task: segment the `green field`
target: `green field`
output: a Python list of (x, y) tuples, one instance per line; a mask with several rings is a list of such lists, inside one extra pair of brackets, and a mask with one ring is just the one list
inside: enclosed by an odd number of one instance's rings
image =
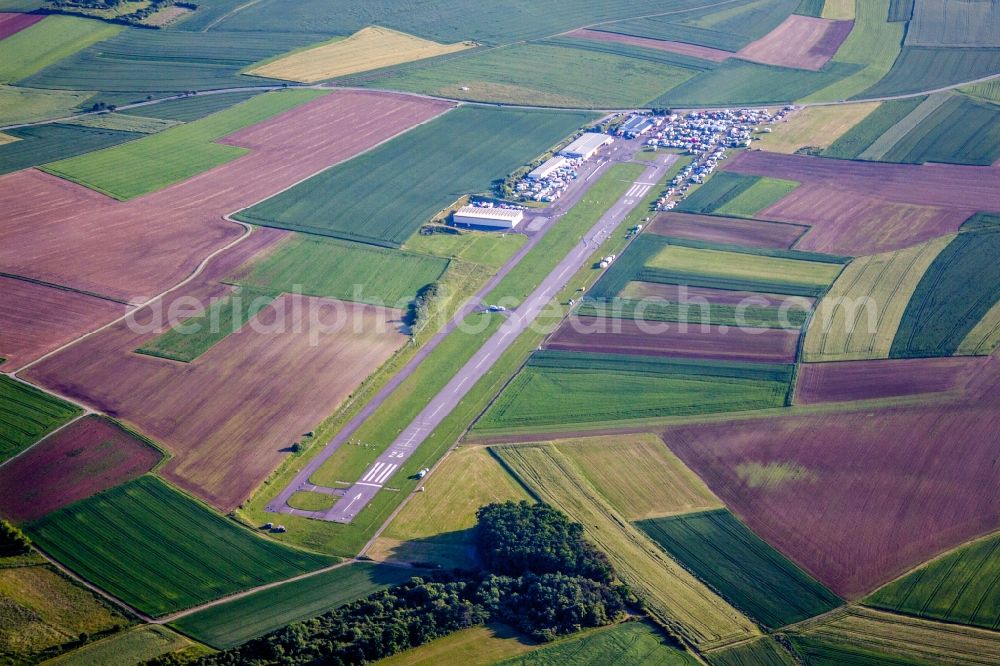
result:
[[(313, 32), (346, 35), (373, 23), (443, 43), (450, 43), (470, 39), (489, 45), (545, 37), (597, 22), (617, 20), (664, 11), (662, 0), (552, 0), (543, 5), (513, 0), (491, 3), (469, 0), (422, 5), (419, 12), (411, 5), (392, 0), (345, 0), (333, 6), (326, 0), (297, 0), (296, 12), (288, 12), (284, 0), (265, 0), (246, 7), (246, 0), (215, 0), (200, 4), (199, 12), (177, 26), (182, 31), (230, 31), (238, 34), (264, 30)], [(705, 5), (704, 0), (683, 0), (670, 5), (684, 7)]]
[(338, 498), (336, 496), (312, 491), (296, 491), (288, 498), (288, 504), (290, 507), (307, 511), (324, 511), (330, 509), (336, 502)]
[(959, 46), (963, 47), (980, 46), (1000, 46), (1000, 5), (993, 2), (969, 2), (965, 0), (917, 0), (914, 4), (914, 11), (907, 31), (906, 44), (910, 46)]
[(415, 572), (409, 569), (363, 562), (357, 562), (348, 565), (262, 591), (188, 615), (170, 624), (180, 631), (217, 649), (226, 649), (258, 637), (297, 621), (319, 616), (335, 608), (367, 596), (382, 589), (407, 581)]
[(1000, 232), (986, 230), (960, 234), (937, 256), (918, 284), (904, 312), (890, 350), (890, 358), (945, 356), (954, 354), (965, 337), (1000, 299), (1000, 264), (994, 260), (1000, 250)]
[(573, 112), (542, 112), (472, 107), (461, 107), (344, 163), (325, 171), (272, 198), (240, 213), (237, 218), (248, 222), (393, 247), (403, 244), (421, 224), (464, 194), (488, 189), (492, 182), (528, 162), (592, 118), (589, 114)]
[(524, 234), (498, 234), (489, 232), (463, 231), (455, 233), (415, 234), (405, 242), (404, 249), (413, 252), (457, 259), (494, 268), (498, 268), (508, 261), (528, 240)]
[(690, 107), (747, 104), (760, 105), (786, 103), (802, 99), (852, 76), (860, 70), (862, 65), (832, 60), (817, 71), (813, 71), (760, 64), (731, 58), (711, 71), (706, 72), (678, 86), (652, 102), (652, 106), (673, 106)]
[(237, 293), (216, 300), (199, 313), (178, 322), (175, 327), (170, 328), (160, 335), (146, 342), (135, 352), (182, 362), (191, 362), (230, 334), (235, 332), (271, 303), (275, 296), (249, 290), (241, 290)]
[(0, 462), (7, 460), (82, 412), (80, 408), (33, 387), (5, 376), (0, 376), (0, 426)]
[(889, 10), (888, 20), (894, 22), (905, 22), (911, 19), (913, 12), (915, 0), (891, 0)]
[(97, 150), (140, 138), (144, 135), (136, 133), (96, 129), (65, 124), (48, 124), (8, 130), (4, 133), (21, 140), (0, 145), (0, 174), (24, 169), (48, 162)]
[(820, 17), (826, 0), (800, 0), (799, 4), (796, 8), (794, 13), (800, 15), (816, 17)]
[(828, 65), (850, 65), (857, 69), (854, 73), (810, 95), (801, 101), (808, 102), (845, 100), (866, 90), (862, 97), (868, 97), (866, 89), (875, 84), (892, 68), (900, 52), (906, 26), (902, 23), (887, 22), (890, 0), (865, 0), (856, 2), (855, 22), (851, 32)]
[(824, 613), (842, 604), (840, 599), (757, 536), (727, 510), (719, 510), (641, 521), (636, 524), (674, 558), (738, 608), (767, 628), (773, 629)]
[(825, 157), (852, 159), (857, 158), (882, 135), (908, 115), (926, 99), (926, 97), (915, 97), (898, 100), (891, 100), (881, 103), (879, 107), (858, 124), (852, 128), (834, 142), (821, 154)]
[(823, 289), (834, 281), (843, 268), (842, 264), (814, 261), (804, 258), (796, 258), (793, 252), (781, 253), (790, 256), (768, 256), (768, 254), (682, 246), (678, 244), (670, 244), (647, 261), (646, 267), (694, 277), (700, 276), (736, 281), (764, 279), (779, 284), (818, 289)]
[(791, 371), (789, 366), (682, 361), (640, 356), (544, 351), (533, 354), (525, 367), (474, 426), (481, 433), (502, 432), (560, 426), (571, 428), (662, 417), (772, 408), (785, 405)]
[(872, 649), (855, 643), (848, 637), (817, 637), (793, 635), (790, 639), (793, 650), (802, 662), (814, 666), (841, 666), (845, 664), (852, 666), (933, 666), (937, 662), (928, 661), (912, 656), (897, 655), (887, 650)]
[(45, 90), (5, 85), (0, 85), (0, 125), (5, 125), (38, 121), (70, 116), (74, 110), (83, 105), (94, 93), (85, 91)]
[[(530, 105), (587, 108), (617, 108), (643, 105), (693, 76), (697, 71), (670, 64), (677, 59), (651, 51), (648, 60), (551, 43), (527, 43), (451, 58), (438, 63), (403, 70), (395, 76), (375, 79), (376, 87), (419, 92), (475, 101), (496, 102)], [(587, 71), (587, 76), (580, 76), (580, 71)]]
[(705, 308), (685, 304), (660, 302), (648, 300), (631, 300), (626, 298), (616, 299), (608, 301), (584, 300), (575, 312), (581, 316), (610, 317), (650, 321), (702, 323), (730, 326), (748, 326), (758, 328), (800, 328), (808, 318), (806, 309), (791, 308), (783, 312), (780, 307), (746, 307), (713, 304), (708, 313)]
[(160, 102), (145, 106), (120, 111), (120, 113), (130, 115), (139, 115), (183, 122), (189, 122), (217, 112), (261, 94), (259, 91), (243, 91), (220, 94), (205, 94)]
[(711, 177), (705, 184), (700, 186), (678, 206), (678, 210), (692, 213), (724, 215), (751, 218), (760, 211), (777, 202), (797, 187), (797, 182), (765, 177), (751, 176), (726, 172), (722, 172)]
[(332, 562), (332, 558), (298, 551), (257, 536), (184, 495), (153, 476), (145, 476), (55, 512), (26, 526), (26, 531), (47, 552), (76, 573), (146, 613), (162, 615), (252, 587), (316, 569)]
[(722, 3), (687, 2), (675, 3), (662, 8), (659, 16), (651, 12), (635, 14), (644, 17), (598, 26), (602, 30), (636, 36), (689, 43), (731, 51), (736, 51), (754, 40), (761, 38), (776, 27), (791, 13), (797, 9), (800, 0), (737, 0), (736, 2)]
[(1000, 106), (976, 101), (962, 96), (952, 96), (928, 116), (925, 120), (905, 134), (881, 159), (885, 161), (915, 163), (934, 162), (953, 163), (988, 166), (1000, 159)]
[(940, 88), (989, 76), (1000, 72), (1000, 48), (931, 48), (906, 46), (902, 51), (889, 73), (877, 83), (860, 94), (860, 98), (910, 94)]
[(1000, 536), (994, 536), (970, 544), (933, 561), (902, 578), (880, 589), (866, 599), (865, 604), (896, 612), (954, 623), (965, 624), (996, 630), (1000, 627)]
[(738, 646), (708, 653), (704, 655), (707, 662), (712, 666), (796, 666), (796, 662), (792, 658), (777, 642), (767, 636)]
[(475, 625), (455, 632), (414, 648), (396, 654), (378, 662), (379, 666), (438, 666), (442, 664), (461, 664), (465, 666), (490, 666), (503, 659), (535, 649), (537, 645), (508, 626), (499, 624)]
[(597, 223), (610, 207), (624, 195), (645, 170), (643, 165), (627, 163), (613, 165), (587, 191), (571, 210), (557, 220), (555, 227), (536, 244), (518, 267), (503, 279), (485, 300), (492, 303), (502, 302), (507, 308), (524, 300), (558, 264), (577, 243), (582, 236)]
[(591, 631), (559, 641), (549, 646), (498, 662), (498, 666), (527, 666), (557, 664), (561, 666), (576, 666), (618, 663), (633, 666), (693, 666), (698, 663), (693, 657), (675, 647), (660, 630), (645, 622), (633, 621)]
[(644, 609), (658, 622), (703, 650), (758, 635), (758, 630), (750, 621), (673, 560), (614, 509), (586, 478), (575, 464), (559, 451), (545, 444), (492, 446), (491, 450), (504, 461), (510, 470), (543, 501), (564, 512), (570, 519), (583, 525), (584, 535), (607, 555), (618, 576), (644, 603)]
[[(240, 75), (241, 70), (258, 61), (310, 43), (323, 40), (324, 36), (315, 34), (284, 34), (276, 32), (263, 32), (236, 34), (213, 32), (202, 34), (188, 33), (173, 29), (153, 30), (131, 28), (122, 31), (106, 41), (90, 46), (25, 79), (23, 85), (44, 88), (80, 89), (144, 94), (132, 99), (140, 99), (147, 93), (170, 93), (263, 85), (269, 84), (268, 80)], [(99, 21), (72, 18), (88, 26), (100, 26), (115, 32), (121, 29)]]
[(421, 287), (441, 279), (450, 264), (448, 259), (376, 247), (327, 238), (319, 238), (303, 234), (295, 234), (263, 258), (239, 269), (228, 279), (251, 290), (275, 295), (299, 291), (307, 295), (405, 308)]
[(193, 644), (187, 639), (164, 627), (157, 625), (144, 625), (87, 645), (48, 662), (53, 666), (130, 666), (181, 650), (190, 649)]
[[(96, 21), (66, 16), (48, 16), (43, 20), (0, 41), (0, 83), (10, 83), (19, 81), (95, 43), (112, 37), (121, 31), (122, 27)], [(85, 85), (69, 86), (76, 89), (90, 89)]]
[(249, 152), (246, 148), (213, 143), (218, 139), (245, 127), (261, 122), (293, 107), (299, 105), (326, 93), (316, 90), (288, 90), (257, 96), (223, 111), (130, 143), (46, 164), (44, 170), (121, 200), (127, 200), (177, 183)]
[(910, 113), (891, 127), (858, 156), (861, 160), (880, 161), (901, 141), (913, 130), (924, 121), (948, 100), (951, 95), (947, 92), (940, 92), (926, 96), (923, 102)]
[(959, 91), (963, 93), (978, 99), (989, 102), (1000, 103), (1000, 79), (993, 79), (985, 82), (960, 88)]

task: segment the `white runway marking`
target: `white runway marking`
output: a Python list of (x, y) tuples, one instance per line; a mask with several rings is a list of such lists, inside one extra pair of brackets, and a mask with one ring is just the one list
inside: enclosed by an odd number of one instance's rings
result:
[(393, 472), (397, 469), (398, 465), (394, 464), (390, 464), (372, 481), (376, 484), (381, 484), (385, 482)]
[(362, 481), (372, 481), (377, 474), (385, 467), (386, 463), (382, 462), (378, 462), (362, 477)]

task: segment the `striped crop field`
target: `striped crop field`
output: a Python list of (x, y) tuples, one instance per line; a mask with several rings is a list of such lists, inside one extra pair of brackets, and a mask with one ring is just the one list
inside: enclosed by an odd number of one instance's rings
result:
[(81, 409), (34, 387), (3, 376), (0, 379), (0, 447), (0, 462), (7, 460), (82, 412)]
[(707, 662), (712, 666), (796, 666), (797, 663), (783, 647), (770, 637), (763, 637), (742, 644), (709, 652), (704, 655)]
[(566, 456), (550, 446), (542, 444), (499, 446), (491, 448), (516, 475), (544, 501), (566, 513), (570, 519), (584, 525), (584, 535), (607, 554), (618, 575), (645, 603), (646, 609), (653, 618), (701, 648), (720, 646), (760, 634), (753, 623), (700, 582), (617, 512), (586, 478), (577, 466)]
[(864, 601), (868, 605), (910, 615), (954, 623), (971, 625), (993, 630), (1000, 628), (1000, 535), (994, 535), (965, 546), (933, 561), (900, 579), (881, 588)]
[(914, 292), (928, 268), (955, 236), (950, 234), (908, 248), (855, 259), (844, 270), (818, 305), (806, 333), (802, 355), (804, 361), (835, 361), (888, 358), (899, 324)]
[(379, 26), (368, 26), (346, 38), (340, 38), (271, 60), (247, 70), (248, 74), (264, 77), (306, 83), (310, 83), (456, 52), (471, 48), (476, 44), (469, 42), (443, 44)]
[(775, 628), (803, 620), (833, 609), (841, 604), (840, 599), (753, 533), (727, 510), (720, 509), (672, 517), (640, 521), (637, 526), (661, 546), (673, 557), (733, 604), (765, 627)]
[(256, 535), (217, 514), (153, 476), (145, 476), (60, 510), (24, 527), (39, 546), (76, 573), (146, 613), (162, 615), (252, 587), (316, 569), (332, 563), (334, 558), (298, 551)]
[(925, 666), (933, 664), (948, 664), (956, 666), (989, 666), (996, 663), (996, 655), (1000, 653), (1000, 634), (984, 630), (917, 619), (859, 607), (848, 607), (798, 626), (787, 634), (792, 648), (801, 663), (825, 665), (854, 664), (865, 666)]

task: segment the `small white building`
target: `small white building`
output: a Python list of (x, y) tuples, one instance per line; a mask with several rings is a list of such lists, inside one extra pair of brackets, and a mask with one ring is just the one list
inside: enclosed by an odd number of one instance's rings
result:
[(559, 152), (559, 154), (570, 158), (587, 160), (595, 154), (601, 147), (613, 143), (614, 139), (606, 134), (588, 132), (579, 137)]
[(561, 156), (554, 156), (530, 172), (526, 177), (531, 180), (543, 180), (568, 163), (568, 159)]
[(522, 210), (506, 208), (491, 208), (471, 206), (464, 206), (453, 213), (453, 222), (457, 225), (464, 225), (502, 229), (513, 229), (523, 220), (524, 214)]

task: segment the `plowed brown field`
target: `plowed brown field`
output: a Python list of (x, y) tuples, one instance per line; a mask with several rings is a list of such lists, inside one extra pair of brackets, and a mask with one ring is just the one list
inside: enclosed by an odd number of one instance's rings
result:
[(784, 20), (779, 26), (763, 37), (747, 45), (736, 54), (739, 58), (760, 63), (816, 71), (827, 63), (850, 33), (853, 26), (853, 21), (836, 21), (793, 14)]
[(37, 519), (56, 509), (138, 477), (153, 468), (162, 457), (161, 453), (108, 419), (90, 414), (49, 437), (0, 468), (0, 515), (18, 522)]
[(4, 39), (42, 20), (45, 15), (37, 14), (11, 13), (0, 12), (0, 40)]
[(682, 324), (593, 317), (574, 317), (568, 319), (545, 344), (546, 349), (600, 353), (617, 353), (687, 358), (702, 358), (718, 360), (788, 363), (795, 361), (799, 330), (741, 328), (690, 323), (682, 328)]
[(0, 358), (6, 359), (0, 365), (0, 370), (13, 371), (64, 344), (99, 327), (126, 312), (123, 305), (99, 298), (17, 279), (0, 276), (0, 310), (3, 320), (0, 326)]
[(746, 219), (694, 214), (668, 212), (657, 215), (649, 230), (656, 234), (710, 242), (739, 245), (751, 247), (778, 248), (788, 248), (808, 230), (806, 226)]
[(222, 217), (272, 195), (329, 166), (336, 164), (450, 108), (451, 104), (416, 97), (374, 92), (337, 91), (226, 137), (222, 142), (252, 149), (250, 153), (176, 185), (126, 202), (117, 202), (88, 189), (36, 171), (21, 171), (0, 178), (0, 210), (4, 210), (4, 224), (0, 229), (0, 271), (88, 291), (119, 300), (141, 302), (188, 276), (208, 254), (240, 236), (241, 228)]
[(1000, 466), (996, 462), (998, 439), (996, 422), (1000, 407), (996, 385), (1000, 384), (1000, 362), (990, 357), (971, 381), (964, 397), (915, 405), (672, 427), (662, 435), (672, 450), (708, 483), (709, 487), (756, 532), (837, 593), (848, 599), (857, 598), (939, 553), (1000, 527)]
[[(369, 375), (408, 339), (399, 332), (398, 311), (296, 295), (280, 296), (251, 323), (232, 333), (191, 363), (179, 363), (132, 352), (162, 329), (134, 333), (124, 321), (34, 366), (26, 374), (33, 381), (78, 399), (120, 419), (169, 449), (175, 456), (161, 469), (164, 477), (227, 512), (237, 506), (282, 461), (288, 447), (329, 414)], [(258, 251), (268, 251), (286, 232), (260, 229), (230, 252), (224, 253), (203, 278), (165, 299), (164, 310), (180, 299), (192, 297), (202, 301), (225, 293), (229, 288), (214, 282)], [(343, 329), (313, 337), (318, 329), (310, 323), (310, 308), (315, 306), (324, 325), (343, 324)], [(147, 324), (152, 307), (148, 306), (135, 321)]]
[(965, 219), (978, 210), (1000, 210), (1000, 169), (940, 164), (911, 165), (865, 162), (753, 151), (746, 151), (727, 162), (724, 169), (739, 173), (798, 180), (802, 184), (786, 197), (758, 213), (761, 218), (812, 225), (795, 247), (800, 249), (858, 256), (898, 249), (957, 230)]

